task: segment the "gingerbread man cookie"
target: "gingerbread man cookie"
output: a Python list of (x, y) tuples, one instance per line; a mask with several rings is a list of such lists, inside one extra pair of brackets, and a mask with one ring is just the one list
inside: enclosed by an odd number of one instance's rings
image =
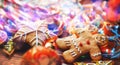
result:
[(86, 31), (87, 34), (88, 32), (92, 34), (92, 35), (98, 33), (98, 28), (96, 26), (92, 25), (88, 25), (84, 28), (72, 28), (72, 30), (69, 30), (69, 33), (76, 36), (77, 38), (83, 35), (84, 34), (80, 34), (84, 31)]
[(106, 36), (101, 34), (94, 34), (94, 35), (90, 32), (88, 30), (84, 30), (79, 33), (80, 37), (78, 37), (78, 38), (74, 36), (70, 36), (63, 38), (58, 38), (56, 41), (56, 45), (57, 43), (58, 47), (64, 50), (67, 50), (63, 52), (63, 56), (65, 60), (69, 63), (72, 63), (76, 59), (82, 55), (88, 53), (89, 52), (92, 59), (95, 60), (100, 60), (102, 56), (101, 57), (101, 52), (99, 48), (99, 46), (102, 46), (107, 44), (107, 40), (108, 41)]

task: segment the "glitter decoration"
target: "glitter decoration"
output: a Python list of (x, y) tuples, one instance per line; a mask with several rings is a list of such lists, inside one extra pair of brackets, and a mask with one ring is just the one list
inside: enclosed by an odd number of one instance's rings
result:
[(1, 30), (0, 31), (0, 44), (1, 44), (6, 41), (8, 37), (6, 32)]

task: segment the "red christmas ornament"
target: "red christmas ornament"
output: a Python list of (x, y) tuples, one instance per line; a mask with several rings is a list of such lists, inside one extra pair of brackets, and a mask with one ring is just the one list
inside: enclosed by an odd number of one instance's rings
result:
[(111, 54), (112, 50), (115, 46), (116, 45), (112, 42), (108, 42), (108, 44), (100, 47), (102, 53), (106, 53)]
[(110, 0), (108, 3), (109, 8), (107, 10), (107, 16), (106, 16), (109, 21), (111, 21), (111, 23), (115, 24), (116, 22), (117, 24), (120, 19), (120, 12), (119, 14), (118, 10), (120, 7), (120, 0)]
[(23, 59), (21, 63), (21, 65), (61, 65), (61, 63), (60, 59), (58, 55), (55, 51), (56, 50), (50, 49), (52, 48), (47, 48), (40, 46), (36, 46), (34, 47), (28, 51), (24, 54)]
[(112, 9), (116, 9), (120, 4), (120, 0), (110, 0), (108, 3), (110, 8), (111, 7)]

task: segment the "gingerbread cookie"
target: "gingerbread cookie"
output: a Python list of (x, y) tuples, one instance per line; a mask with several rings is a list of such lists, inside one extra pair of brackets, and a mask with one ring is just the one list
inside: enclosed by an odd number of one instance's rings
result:
[(81, 36), (83, 36), (84, 32), (82, 35), (81, 33), (85, 31), (87, 32), (85, 33), (89, 33), (93, 35), (94, 34), (98, 33), (98, 28), (96, 26), (92, 25), (88, 25), (84, 28), (73, 28), (73, 30), (70, 30), (70, 34), (75, 34), (75, 35), (77, 38)]
[(22, 25), (22, 26), (17, 32), (15, 35), (13, 40), (15, 41), (13, 42), (16, 42), (18, 46), (22, 44), (23, 43), (27, 43), (31, 46), (37, 45), (41, 45), (44, 46), (46, 42), (56, 38), (57, 36), (47, 29), (47, 25), (44, 20), (43, 22), (41, 21), (37, 22), (35, 22), (30, 25), (30, 22), (28, 26), (28, 24), (24, 25)]
[(90, 32), (88, 30), (85, 31), (85, 30), (79, 33), (80, 37), (77, 38), (73, 36), (69, 36), (64, 38), (58, 38), (56, 41), (56, 45), (57, 43), (58, 47), (64, 50), (67, 50), (63, 52), (63, 56), (65, 60), (69, 63), (72, 63), (76, 59), (82, 55), (88, 53), (89, 52), (92, 59), (95, 60), (100, 60), (102, 56), (101, 57), (101, 52), (99, 48), (99, 46), (102, 46), (107, 44), (107, 40), (108, 41), (106, 36), (101, 34), (94, 34), (94, 35)]

